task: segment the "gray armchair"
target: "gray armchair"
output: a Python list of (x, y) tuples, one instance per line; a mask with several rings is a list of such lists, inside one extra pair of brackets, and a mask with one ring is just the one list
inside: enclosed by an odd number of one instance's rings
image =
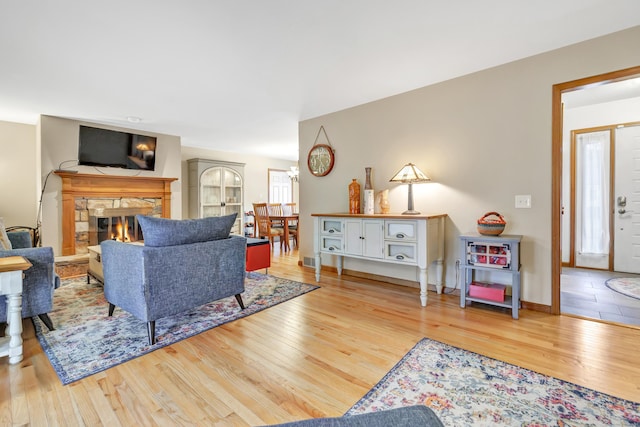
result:
[[(28, 231), (16, 231), (7, 233), (13, 249), (9, 250), (0, 250), (0, 257), (23, 256), (31, 262), (32, 267), (24, 272), (22, 300), (22, 318), (39, 317), (49, 330), (54, 330), (53, 324), (48, 314), (53, 309), (53, 291), (60, 286), (60, 278), (55, 272), (55, 264), (53, 251), (52, 247), (31, 247), (32, 243), (31, 236)], [(6, 322), (7, 318), (6, 296), (0, 296), (0, 322)]]
[[(210, 302), (234, 295), (241, 309), (245, 308), (240, 294), (244, 291), (246, 238), (228, 235), (236, 215), (192, 220), (174, 220), (148, 217), (137, 215), (145, 240), (144, 246), (113, 241), (105, 241), (100, 244), (103, 264), (105, 297), (109, 303), (109, 315), (112, 315), (116, 305), (147, 324), (149, 344), (155, 344), (155, 320), (184, 312)], [(225, 223), (220, 230), (220, 221)]]

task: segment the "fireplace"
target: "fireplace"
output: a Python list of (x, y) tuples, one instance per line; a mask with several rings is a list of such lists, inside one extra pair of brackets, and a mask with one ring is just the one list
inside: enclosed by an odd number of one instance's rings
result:
[(136, 219), (136, 215), (144, 215), (158, 217), (162, 214), (162, 198), (144, 198), (128, 197), (110, 198), (102, 197), (100, 198), (76, 198), (74, 203), (75, 209), (75, 240), (74, 244), (76, 254), (86, 253), (89, 246), (94, 246), (105, 240), (115, 240), (129, 242), (143, 241), (142, 231)]
[(135, 215), (147, 215), (153, 212), (153, 208), (149, 207), (134, 207), (132, 208), (102, 208), (89, 210), (88, 227), (88, 242), (89, 246), (94, 246), (105, 240), (115, 240), (125, 242), (140, 242), (144, 240), (142, 232)]
[[(89, 211), (103, 209), (140, 208), (152, 209), (145, 214), (158, 217), (171, 218), (171, 184), (178, 178), (169, 178), (133, 176), (94, 175), (59, 171), (55, 173), (62, 178), (62, 255), (71, 255), (88, 253), (89, 239)], [(141, 238), (139, 228), (135, 223), (135, 215), (141, 211), (131, 211), (125, 215), (118, 211), (113, 211), (115, 215), (96, 215), (111, 218), (125, 218), (133, 216), (135, 228), (133, 232), (134, 237)], [(107, 229), (110, 224), (107, 219)]]

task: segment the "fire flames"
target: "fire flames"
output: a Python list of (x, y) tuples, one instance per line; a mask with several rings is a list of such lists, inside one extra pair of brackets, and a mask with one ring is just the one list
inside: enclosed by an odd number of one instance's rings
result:
[(126, 218), (123, 226), (122, 221), (118, 221), (118, 223), (116, 226), (115, 233), (112, 233), (111, 239), (116, 241), (125, 242), (131, 242), (128, 232), (128, 221)]

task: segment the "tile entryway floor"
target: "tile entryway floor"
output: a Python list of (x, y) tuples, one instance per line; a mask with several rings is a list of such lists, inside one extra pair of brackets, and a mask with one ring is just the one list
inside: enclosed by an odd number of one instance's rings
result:
[(640, 326), (640, 300), (626, 296), (610, 289), (605, 284), (607, 279), (615, 277), (640, 277), (634, 274), (571, 268), (563, 268), (561, 276), (561, 312), (563, 313), (633, 325)]

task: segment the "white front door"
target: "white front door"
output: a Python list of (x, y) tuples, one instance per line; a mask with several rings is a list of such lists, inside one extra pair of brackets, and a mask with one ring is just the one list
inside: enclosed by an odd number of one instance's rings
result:
[(269, 169), (268, 174), (269, 191), (268, 196), (269, 203), (278, 203), (282, 204), (292, 202), (292, 183), (291, 179), (287, 173), (287, 171), (281, 170)]
[(615, 182), (613, 214), (614, 218), (614, 271), (640, 274), (640, 125), (621, 128), (616, 130), (615, 139)]

